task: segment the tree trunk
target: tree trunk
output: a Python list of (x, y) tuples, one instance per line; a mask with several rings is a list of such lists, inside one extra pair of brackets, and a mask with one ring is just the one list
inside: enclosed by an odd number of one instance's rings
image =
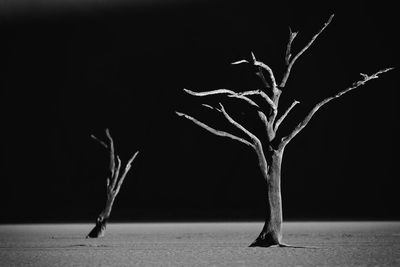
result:
[(112, 208), (115, 198), (116, 194), (108, 194), (106, 203), (105, 207), (102, 212), (101, 212), (97, 218), (95, 227), (94, 227), (86, 237), (87, 238), (94, 238), (103, 237), (105, 233), (106, 229), (107, 222), (110, 216)]
[(267, 183), (267, 202), (265, 223), (261, 232), (258, 237), (249, 247), (254, 247), (258, 246), (263, 247), (267, 247), (275, 245), (282, 245), (282, 223), (283, 219), (282, 214), (281, 185), (281, 166), (283, 151), (272, 151), (268, 161), (269, 163), (269, 167), (267, 170), (263, 168), (262, 169), (264, 177)]

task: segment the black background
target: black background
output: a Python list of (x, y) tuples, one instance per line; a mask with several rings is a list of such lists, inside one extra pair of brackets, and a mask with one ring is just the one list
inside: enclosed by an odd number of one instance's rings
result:
[[(117, 198), (112, 216), (115, 221), (170, 220), (246, 220), (263, 218), (265, 206), (265, 184), (259, 172), (255, 154), (247, 146), (225, 138), (217, 137), (174, 114), (175, 109), (190, 114), (217, 128), (235, 132), (219, 115), (200, 106), (201, 102), (214, 103), (222, 99), (200, 99), (183, 94), (183, 87), (196, 91), (228, 88), (239, 91), (260, 88), (261, 84), (249, 67), (229, 65), (234, 61), (249, 57), (252, 50), (260, 60), (270, 65), (280, 80), (284, 67), (284, 55), (288, 37), (288, 27), (300, 32), (293, 45), (293, 51), (299, 51), (322, 26), (331, 14), (335, 13), (334, 20), (313, 45), (297, 62), (282, 97), (282, 107), (289, 105), (293, 99), (301, 101), (282, 127), (282, 134), (287, 133), (317, 102), (357, 81), (360, 72), (370, 73), (386, 67), (397, 67), (398, 14), (394, 5), (371, 1), (331, 5), (325, 3), (313, 4), (278, 4), (274, 1), (154, 1), (58, 1), (41, 1), (30, 5), (15, 1), (5, 2), (1, 9), (1, 96), (2, 129), (1, 222), (60, 221), (93, 221), (104, 205), (108, 155), (101, 146), (89, 137), (92, 133), (104, 140), (104, 128), (109, 127), (115, 141), (118, 154), (126, 161), (137, 149), (140, 153)], [(398, 70), (396, 69), (323, 107), (304, 130), (287, 146), (284, 157), (282, 180), (285, 220), (399, 219), (398, 174)], [(230, 101), (223, 100), (228, 110), (241, 122), (260, 136), (259, 123), (253, 111)]]

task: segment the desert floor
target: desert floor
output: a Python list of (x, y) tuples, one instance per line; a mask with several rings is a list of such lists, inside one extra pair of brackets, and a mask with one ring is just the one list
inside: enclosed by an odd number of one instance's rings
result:
[(249, 248), (248, 245), (255, 239), (262, 227), (262, 222), (242, 223), (143, 223), (109, 224), (105, 237), (96, 239), (84, 239), (94, 224), (36, 224), (0, 225), (0, 266), (169, 266), (400, 266), (400, 222), (288, 222), (284, 224), (284, 239), (286, 243), (293, 245), (318, 247), (316, 248)]

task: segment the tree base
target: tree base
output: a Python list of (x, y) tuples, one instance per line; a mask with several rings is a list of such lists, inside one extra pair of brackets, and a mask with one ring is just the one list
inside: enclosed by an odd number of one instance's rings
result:
[(276, 230), (276, 229), (280, 229), (280, 227), (268, 227), (268, 228), (264, 226), (264, 228), (257, 238), (249, 247), (265, 247), (278, 246), (283, 243), (281, 241), (282, 239), (282, 235), (280, 230)]
[(107, 223), (106, 219), (100, 220), (102, 219), (98, 219), (95, 226), (86, 237), (87, 238), (97, 238), (102, 237), (105, 235), (106, 227), (106, 223)]
[(280, 246), (280, 242), (273, 238), (270, 237), (272, 236), (262, 237), (261, 235), (252, 243), (251, 243), (249, 247), (265, 247)]

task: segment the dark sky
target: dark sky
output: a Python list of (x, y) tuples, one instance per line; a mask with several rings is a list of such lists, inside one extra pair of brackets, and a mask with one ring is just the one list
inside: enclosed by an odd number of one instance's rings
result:
[[(255, 153), (242, 144), (212, 135), (174, 114), (175, 110), (186, 112), (220, 129), (232, 130), (221, 117), (200, 107), (201, 100), (185, 95), (181, 89), (186, 88), (196, 91), (226, 88), (241, 91), (261, 86), (253, 72), (244, 66), (231, 66), (231, 62), (248, 57), (253, 50), (258, 58), (271, 66), (279, 80), (282, 74), (289, 26), (300, 32), (293, 46), (294, 51), (299, 51), (321, 27), (331, 14), (336, 13), (333, 22), (296, 64), (282, 97), (282, 106), (289, 105), (294, 98), (301, 101), (282, 128), (286, 133), (319, 101), (348, 86), (359, 78), (359, 72), (371, 73), (385, 67), (398, 67), (398, 14), (394, 5), (370, 1), (339, 5), (319, 4), (278, 4), (273, 1), (198, 1), (58, 1), (30, 1), (5, 1), (0, 12), (1, 53), (2, 161), (0, 222), (53, 221), (93, 221), (104, 204), (108, 154), (104, 149), (90, 138), (90, 133), (104, 139), (104, 128), (109, 127), (115, 140), (118, 153), (125, 162), (137, 149), (141, 151), (117, 198), (112, 215), (114, 220), (226, 220), (263, 219), (265, 206), (265, 184), (259, 172)], [(398, 172), (398, 69), (394, 70), (323, 107), (301, 133), (286, 147), (282, 175), (284, 219), (399, 219)], [(259, 123), (245, 107), (233, 105), (231, 109), (238, 119), (260, 136)]]

